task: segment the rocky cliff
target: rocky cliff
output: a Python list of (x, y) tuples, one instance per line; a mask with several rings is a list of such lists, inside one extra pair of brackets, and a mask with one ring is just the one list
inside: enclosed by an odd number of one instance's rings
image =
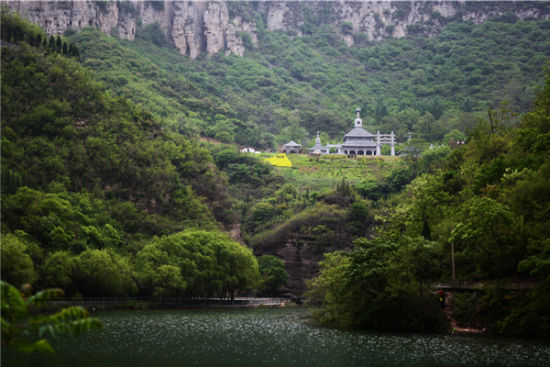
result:
[(409, 1), (330, 1), (304, 2), (270, 1), (244, 3), (220, 1), (76, 1), (33, 1), (7, 2), (8, 5), (30, 20), (40, 25), (50, 34), (60, 34), (71, 28), (78, 30), (87, 26), (96, 27), (106, 33), (116, 32), (122, 39), (134, 40), (137, 29), (156, 22), (175, 47), (182, 53), (194, 58), (203, 53), (210, 55), (220, 52), (244, 55), (245, 49), (243, 38), (244, 33), (248, 33), (248, 38), (254, 45), (258, 42), (256, 26), (259, 20), (267, 30), (293, 31), (298, 35), (308, 34), (316, 26), (326, 25), (339, 34), (348, 46), (352, 46), (360, 36), (374, 41), (389, 37), (403, 37), (409, 34), (420, 34), (430, 36), (439, 32), (451, 21), (471, 21), (478, 23), (494, 18), (521, 19), (550, 18), (550, 4), (545, 2), (523, 2)]
[[(48, 34), (61, 34), (70, 28), (79, 30), (87, 26), (95, 27), (108, 34), (116, 33), (122, 39), (133, 40), (139, 27), (143, 27), (156, 22), (175, 47), (182, 53), (194, 58), (204, 52), (211, 55), (222, 51), (244, 56), (244, 46), (239, 32), (248, 32), (255, 35), (255, 24), (244, 22), (238, 17), (230, 18), (226, 2), (186, 1), (131, 1), (121, 2), (87, 1), (30, 1), (12, 2), (6, 3), (29, 20), (40, 25)], [(252, 37), (253, 42), (257, 42), (256, 37)]]
[(263, 14), (268, 30), (293, 30), (300, 34), (308, 31), (308, 23), (317, 21), (328, 25), (343, 38), (348, 46), (353, 45), (357, 37), (362, 35), (372, 41), (390, 37), (400, 38), (410, 34), (421, 34), (427, 36), (431, 36), (442, 31), (447, 24), (452, 21), (471, 21), (475, 23), (480, 23), (488, 20), (507, 17), (511, 21), (515, 19), (522, 20), (549, 18), (550, 14), (550, 4), (542, 2), (512, 2), (496, 1), (490, 2), (444, 1), (351, 1), (311, 2), (263, 2), (259, 4), (258, 9)]

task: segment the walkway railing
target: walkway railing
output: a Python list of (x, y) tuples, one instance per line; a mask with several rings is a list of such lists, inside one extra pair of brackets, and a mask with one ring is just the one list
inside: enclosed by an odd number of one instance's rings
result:
[(121, 305), (129, 305), (135, 303), (143, 303), (154, 306), (174, 306), (183, 307), (187, 306), (194, 307), (199, 307), (203, 306), (207, 307), (228, 306), (246, 307), (269, 306), (283, 306), (292, 301), (287, 298), (269, 298), (247, 297), (236, 297), (233, 299), (221, 298), (187, 298), (169, 297), (155, 298), (135, 297), (117, 298), (103, 297), (105, 298), (59, 299), (48, 302), (49, 304), (59, 306), (73, 306), (96, 307), (101, 307)]
[(434, 283), (432, 287), (449, 290), (480, 290), (492, 288), (496, 288), (506, 290), (518, 290), (533, 289), (537, 287), (539, 283), (532, 281), (509, 281), (505, 282), (493, 281), (457, 281), (453, 282), (446, 282)]

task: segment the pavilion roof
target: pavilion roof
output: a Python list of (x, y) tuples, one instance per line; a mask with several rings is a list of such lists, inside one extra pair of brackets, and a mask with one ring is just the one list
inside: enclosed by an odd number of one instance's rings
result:
[(361, 127), (356, 127), (351, 130), (351, 131), (347, 133), (344, 137), (371, 137), (376, 136)]
[(301, 147), (301, 144), (299, 144), (293, 141), (290, 141), (290, 142), (284, 145), (284, 146), (289, 147)]

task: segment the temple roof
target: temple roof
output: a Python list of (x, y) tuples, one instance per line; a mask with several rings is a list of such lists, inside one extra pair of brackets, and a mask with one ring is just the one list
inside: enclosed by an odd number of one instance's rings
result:
[(350, 142), (346, 142), (342, 144), (341, 143), (341, 148), (360, 147), (376, 147), (377, 145), (378, 144), (374, 141), (354, 141)]
[(285, 146), (301, 147), (301, 144), (297, 144), (296, 142), (292, 141), (290, 141), (290, 142), (284, 145)]
[(374, 137), (375, 135), (367, 131), (361, 127), (356, 127), (354, 128), (343, 137)]

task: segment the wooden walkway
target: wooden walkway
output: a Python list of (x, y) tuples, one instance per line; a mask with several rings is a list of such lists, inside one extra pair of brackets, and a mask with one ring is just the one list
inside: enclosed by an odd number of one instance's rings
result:
[(508, 290), (520, 290), (533, 289), (537, 287), (539, 283), (530, 281), (507, 282), (489, 281), (457, 281), (455, 282), (446, 282), (434, 283), (433, 286), (435, 288), (447, 290), (479, 290), (495, 288), (499, 289)]
[(57, 307), (76, 306), (105, 308), (130, 307), (133, 305), (143, 304), (150, 308), (243, 308), (268, 307), (283, 307), (293, 302), (287, 298), (270, 298), (248, 297), (236, 297), (233, 299), (205, 298), (152, 298), (128, 297), (126, 298), (94, 298), (72, 299), (59, 299), (48, 302), (48, 304)]

